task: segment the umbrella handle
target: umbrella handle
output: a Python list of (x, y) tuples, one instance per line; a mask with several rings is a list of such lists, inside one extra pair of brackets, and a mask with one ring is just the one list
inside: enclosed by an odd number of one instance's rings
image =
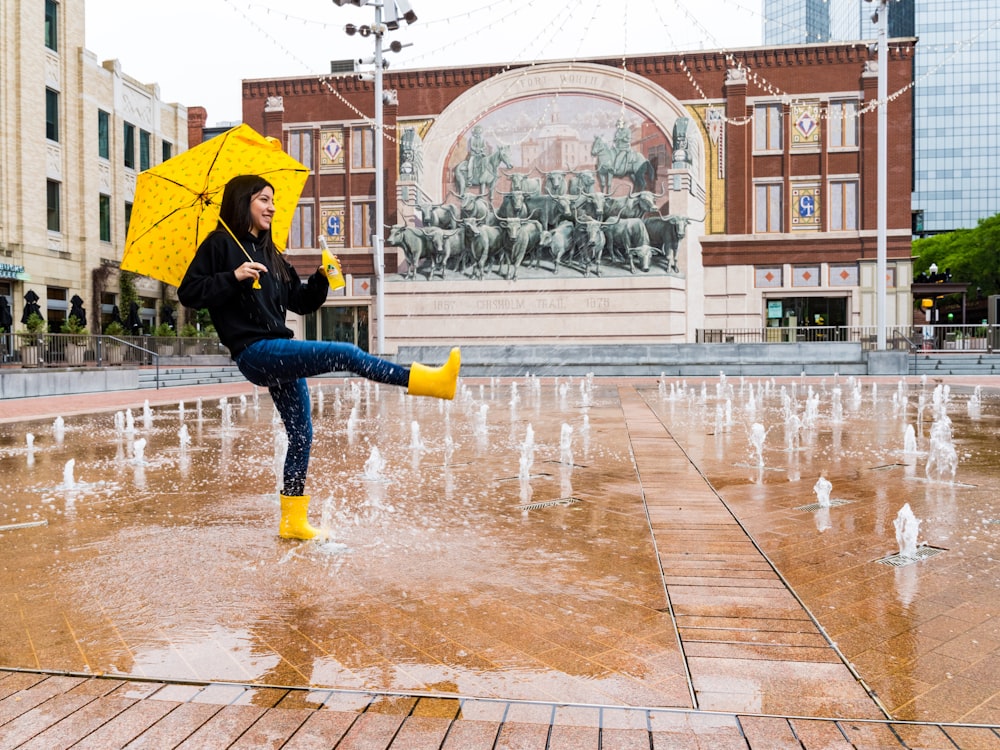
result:
[[(244, 254), (250, 262), (255, 262), (242, 244), (225, 222), (220, 217), (219, 222), (231, 236), (243, 252)], [(252, 286), (253, 289), (258, 290), (262, 288), (258, 279), (254, 279)]]

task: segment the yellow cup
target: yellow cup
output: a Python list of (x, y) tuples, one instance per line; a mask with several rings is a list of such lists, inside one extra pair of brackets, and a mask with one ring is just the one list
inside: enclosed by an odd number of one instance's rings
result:
[(322, 266), (329, 283), (331, 289), (337, 289), (345, 286), (345, 281), (339, 260), (325, 248), (322, 251)]

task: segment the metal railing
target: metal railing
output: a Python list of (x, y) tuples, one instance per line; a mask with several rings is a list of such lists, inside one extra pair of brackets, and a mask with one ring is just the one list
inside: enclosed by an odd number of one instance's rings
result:
[[(978, 325), (928, 325), (924, 326), (902, 326), (888, 327), (886, 331), (886, 349), (901, 351), (980, 352), (991, 352), (1000, 348), (1000, 326)], [(861, 343), (864, 350), (876, 350), (878, 330), (876, 326), (816, 326), (768, 327), (718, 329), (697, 329), (695, 340), (699, 343), (769, 343), (846, 341)]]
[(0, 337), (0, 360), (5, 365), (28, 367), (66, 367), (145, 366), (158, 364), (160, 357), (222, 354), (228, 356), (228, 351), (216, 337), (200, 337), (112, 336), (99, 334), (25, 333), (2, 333)]

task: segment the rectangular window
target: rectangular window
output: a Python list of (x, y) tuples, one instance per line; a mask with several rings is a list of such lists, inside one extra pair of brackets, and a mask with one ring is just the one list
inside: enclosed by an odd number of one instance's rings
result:
[(779, 183), (755, 184), (755, 233), (773, 233), (782, 232), (782, 185)]
[(829, 148), (849, 148), (858, 146), (858, 129), (857, 102), (852, 100), (830, 101), (828, 112)]
[(777, 151), (783, 149), (782, 118), (782, 105), (777, 103), (756, 105), (754, 113), (754, 136), (755, 140), (754, 151)]
[(151, 133), (140, 129), (139, 150), (139, 168), (141, 172), (150, 168), (151, 140)]
[(371, 247), (374, 222), (375, 202), (353, 202), (352, 207), (352, 247)]
[(291, 229), (288, 241), (288, 247), (292, 249), (305, 248), (315, 248), (317, 240), (314, 225), (315, 208), (312, 203), (298, 205), (293, 216)]
[(98, 145), (99, 157), (106, 159), (110, 159), (110, 113), (99, 109), (98, 114)]
[(374, 168), (374, 136), (372, 128), (366, 126), (352, 128), (351, 132), (352, 168), (357, 169), (367, 169)]
[(311, 170), (313, 163), (313, 146), (312, 131), (308, 130), (291, 130), (288, 134), (288, 154), (299, 161), (305, 166)]
[(854, 181), (830, 182), (830, 231), (856, 230), (858, 226), (858, 183)]
[(173, 144), (167, 141), (162, 141), (161, 148), (161, 161), (166, 161), (172, 158), (173, 154)]
[(103, 242), (111, 242), (111, 197), (103, 194), (99, 196), (99, 218), (100, 240)]
[(47, 183), (47, 230), (57, 232), (61, 231), (60, 212), (61, 184), (55, 181), (49, 180)]
[(45, 0), (45, 45), (49, 50), (58, 51), (58, 3), (54, 0)]
[(124, 213), (125, 225), (124, 225), (126, 236), (127, 236), (128, 231), (130, 223), (133, 204), (130, 202), (126, 202), (124, 205)]
[(124, 141), (124, 166), (131, 169), (135, 169), (135, 126), (126, 122), (123, 129)]
[(52, 141), (59, 142), (59, 93), (51, 89), (46, 88), (46, 138)]

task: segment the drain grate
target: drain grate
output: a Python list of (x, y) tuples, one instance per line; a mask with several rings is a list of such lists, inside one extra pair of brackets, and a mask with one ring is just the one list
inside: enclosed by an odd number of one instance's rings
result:
[(566, 497), (555, 500), (545, 501), (521, 505), (516, 506), (521, 510), (533, 510), (557, 506), (568, 506), (580, 502), (580, 498), (574, 497)]
[[(796, 507), (795, 510), (810, 512), (818, 511), (822, 507), (819, 502), (814, 503), (802, 506)], [(829, 502), (829, 507), (834, 507), (850, 504), (854, 501), (835, 499), (831, 499)]]
[(944, 549), (924, 545), (920, 547), (916, 550), (916, 555), (912, 557), (899, 554), (893, 555), (874, 561), (878, 563), (895, 567), (901, 567), (925, 560), (938, 554), (945, 551)]
[(23, 529), (44, 526), (48, 524), (47, 520), (40, 520), (40, 521), (17, 523), (8, 525), (0, 526), (0, 532), (11, 530)]
[(870, 468), (871, 471), (877, 471), (888, 470), (900, 467), (905, 467), (907, 464), (899, 463), (892, 463), (888, 464), (871, 467)]

